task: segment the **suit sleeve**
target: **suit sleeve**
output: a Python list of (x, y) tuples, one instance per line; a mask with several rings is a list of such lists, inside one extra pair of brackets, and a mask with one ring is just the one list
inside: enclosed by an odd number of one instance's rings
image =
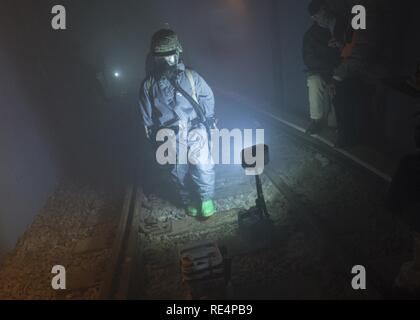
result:
[(142, 117), (143, 123), (146, 128), (151, 128), (154, 124), (153, 125), (152, 114), (152, 106), (151, 99), (149, 91), (150, 85), (150, 79), (145, 81), (144, 81), (140, 89), (139, 98), (139, 102), (140, 110)]
[(212, 90), (205, 80), (197, 73), (193, 72), (194, 79), (196, 86), (197, 95), (200, 105), (204, 108), (205, 112), (206, 118), (211, 118), (215, 116), (215, 102), (214, 95)]

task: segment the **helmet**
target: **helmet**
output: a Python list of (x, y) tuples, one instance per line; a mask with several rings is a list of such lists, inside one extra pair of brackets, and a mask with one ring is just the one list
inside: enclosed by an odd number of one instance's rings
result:
[(183, 52), (183, 50), (178, 38), (177, 34), (172, 30), (168, 29), (161, 29), (154, 34), (152, 38), (152, 46), (151, 50), (154, 56), (168, 56), (176, 54), (178, 55)]

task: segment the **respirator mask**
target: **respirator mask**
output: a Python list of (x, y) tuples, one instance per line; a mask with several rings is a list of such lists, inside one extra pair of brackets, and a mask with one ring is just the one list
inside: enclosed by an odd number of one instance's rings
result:
[(178, 65), (180, 61), (180, 57), (178, 53), (176, 53), (171, 55), (165, 56), (159, 56), (155, 57), (155, 65), (157, 73), (160, 77), (165, 76), (168, 78), (172, 78), (177, 73), (178, 69)]

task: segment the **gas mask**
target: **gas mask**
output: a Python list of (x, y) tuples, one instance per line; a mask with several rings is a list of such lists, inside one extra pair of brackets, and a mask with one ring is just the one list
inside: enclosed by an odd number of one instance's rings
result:
[(163, 57), (163, 58), (165, 61), (170, 67), (175, 66), (178, 64), (179, 60), (179, 56), (178, 54), (174, 54), (172, 55)]
[(179, 55), (180, 54), (176, 53), (175, 54), (167, 56), (155, 57), (155, 61), (156, 71), (159, 77), (164, 76), (171, 78), (175, 75), (178, 68), (179, 60), (180, 60)]

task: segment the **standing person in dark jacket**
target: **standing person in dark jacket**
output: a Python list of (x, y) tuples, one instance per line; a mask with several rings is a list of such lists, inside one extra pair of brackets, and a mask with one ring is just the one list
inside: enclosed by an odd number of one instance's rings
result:
[(341, 58), (341, 51), (343, 47), (345, 35), (345, 25), (342, 20), (332, 12), (325, 0), (312, 0), (308, 8), (308, 10), (314, 23), (304, 36), (303, 45), (303, 59), (307, 69), (307, 80), (311, 122), (306, 132), (309, 134), (314, 134), (319, 132), (327, 121), (331, 126), (335, 126), (336, 121), (334, 109), (331, 103), (332, 97), (328, 86), (330, 82), (335, 68), (340, 64)]

